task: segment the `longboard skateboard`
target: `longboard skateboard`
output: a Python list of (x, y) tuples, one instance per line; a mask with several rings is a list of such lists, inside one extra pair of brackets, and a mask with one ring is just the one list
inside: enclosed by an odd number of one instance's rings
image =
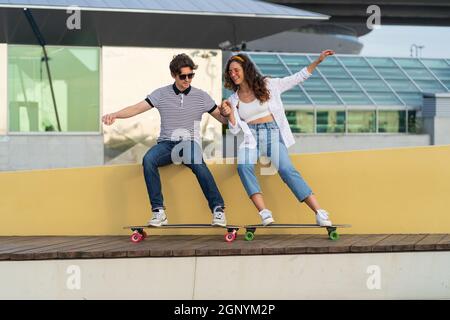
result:
[(180, 228), (226, 228), (227, 232), (225, 235), (225, 239), (227, 242), (231, 242), (235, 240), (237, 235), (237, 231), (239, 230), (239, 226), (232, 225), (228, 225), (223, 227), (221, 226), (214, 226), (210, 224), (170, 224), (157, 227), (149, 225), (139, 226), (127, 226), (123, 229), (130, 229), (133, 233), (130, 238), (133, 243), (137, 243), (143, 240), (147, 237), (147, 233), (143, 230), (146, 229), (157, 228), (161, 229)]
[(326, 228), (328, 233), (329, 238), (334, 241), (339, 239), (339, 235), (337, 231), (336, 232), (337, 228), (351, 227), (351, 225), (345, 224), (340, 224), (329, 226), (320, 226), (316, 224), (273, 224), (265, 226), (261, 224), (257, 224), (253, 225), (245, 225), (244, 227), (246, 230), (245, 236), (245, 240), (251, 241), (255, 238), (254, 234), (257, 228)]

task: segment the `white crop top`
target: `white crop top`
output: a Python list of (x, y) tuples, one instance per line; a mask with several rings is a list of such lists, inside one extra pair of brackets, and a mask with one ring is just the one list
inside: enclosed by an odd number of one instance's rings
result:
[(239, 103), (238, 112), (241, 119), (248, 123), (248, 122), (264, 117), (271, 115), (271, 112), (269, 111), (268, 102), (260, 103), (259, 99), (256, 99), (249, 103), (245, 103), (239, 100)]

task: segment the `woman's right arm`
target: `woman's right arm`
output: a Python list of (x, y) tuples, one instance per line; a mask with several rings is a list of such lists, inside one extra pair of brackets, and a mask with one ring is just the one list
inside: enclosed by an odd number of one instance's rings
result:
[(306, 67), (303, 68), (298, 72), (292, 75), (282, 78), (269, 78), (269, 81), (279, 89), (281, 93), (282, 93), (305, 81), (310, 77), (317, 66), (327, 57), (334, 54), (334, 51), (330, 50), (322, 51), (320, 55), (316, 60)]
[(235, 116), (235, 112), (233, 106), (232, 108), (231, 102), (227, 100), (223, 100), (221, 105), (219, 107), (220, 112), (224, 117), (228, 119), (228, 125), (231, 133), (237, 135), (235, 134), (239, 133), (240, 129), (239, 125)]
[(122, 119), (129, 118), (149, 110), (153, 107), (145, 100), (144, 100), (134, 105), (130, 106), (129, 106), (118, 111), (114, 113), (107, 114), (102, 117), (102, 122), (107, 125), (110, 125), (114, 123), (116, 119)]
[(325, 58), (329, 56), (334, 55), (335, 52), (332, 50), (326, 50), (322, 51), (318, 58), (310, 64), (307, 68), (308, 71), (311, 75), (315, 69), (321, 62), (325, 60)]

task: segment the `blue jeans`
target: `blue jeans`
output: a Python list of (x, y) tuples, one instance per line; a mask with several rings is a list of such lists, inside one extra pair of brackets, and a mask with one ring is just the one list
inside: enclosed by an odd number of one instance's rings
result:
[(245, 189), (249, 197), (256, 193), (261, 193), (261, 189), (256, 176), (254, 168), (257, 161), (260, 156), (264, 156), (270, 159), (272, 169), (270, 173), (266, 168), (261, 168), (261, 174), (266, 173), (262, 170), (266, 170), (267, 174), (274, 174), (275, 169), (280, 175), (280, 176), (294, 194), (299, 201), (302, 202), (313, 193), (300, 174), (293, 166), (289, 157), (287, 149), (282, 140), (277, 124), (273, 122), (257, 124), (248, 124), (257, 142), (257, 148), (242, 148), (238, 150), (238, 172)]
[[(143, 159), (144, 175), (147, 188), (152, 208), (164, 208), (164, 201), (161, 189), (161, 181), (158, 168), (159, 167), (174, 163), (182, 163), (191, 169), (195, 175), (208, 202), (209, 207), (212, 211), (218, 206), (224, 207), (224, 202), (211, 173), (203, 160), (201, 147), (195, 141), (160, 141), (149, 150), (145, 155)], [(172, 158), (172, 152), (174, 155)]]

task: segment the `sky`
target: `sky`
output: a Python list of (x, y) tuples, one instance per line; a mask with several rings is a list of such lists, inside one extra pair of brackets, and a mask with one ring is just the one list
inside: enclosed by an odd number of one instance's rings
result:
[(424, 47), (421, 51), (421, 58), (445, 58), (450, 59), (450, 27), (435, 27), (413, 26), (385, 26), (381, 25), (380, 29), (375, 29), (368, 34), (359, 38), (359, 40), (364, 46), (360, 54), (366, 56), (383, 56), (406, 57), (410, 57), (410, 50), (412, 43)]

